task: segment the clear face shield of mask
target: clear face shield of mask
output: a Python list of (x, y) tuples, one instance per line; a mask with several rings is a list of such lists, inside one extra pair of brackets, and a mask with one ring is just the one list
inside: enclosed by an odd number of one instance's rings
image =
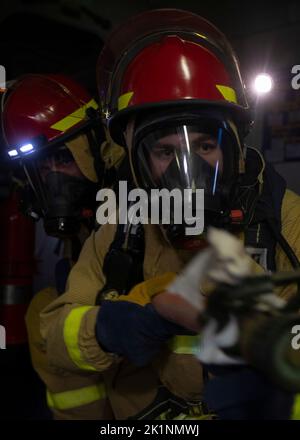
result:
[[(190, 190), (193, 216), (197, 215), (195, 193), (197, 189), (202, 189), (204, 193), (204, 220), (205, 228), (209, 225), (220, 226), (225, 220), (232, 192), (232, 187), (237, 177), (238, 171), (238, 149), (232, 136), (226, 124), (209, 119), (200, 119), (188, 122), (172, 121), (142, 128), (136, 132), (133, 149), (133, 161), (137, 179), (140, 186), (148, 191), (152, 189), (166, 189), (170, 191), (178, 188), (183, 195), (185, 190)], [(173, 231), (170, 235), (182, 235), (182, 227), (171, 224), (166, 230)], [(180, 209), (180, 207), (173, 205), (170, 210)], [(171, 213), (171, 219), (175, 217), (175, 212)]]
[(86, 179), (78, 167), (69, 149), (64, 144), (53, 152), (50, 152), (34, 159), (24, 161), (23, 166), (26, 175), (33, 192), (40, 214), (44, 220), (45, 231), (49, 235), (61, 237), (69, 237), (74, 235), (79, 232), (80, 226), (84, 216), (92, 216), (95, 205), (95, 184)]

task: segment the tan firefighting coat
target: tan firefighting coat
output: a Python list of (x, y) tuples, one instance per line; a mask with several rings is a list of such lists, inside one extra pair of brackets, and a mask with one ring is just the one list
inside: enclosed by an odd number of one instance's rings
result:
[[(70, 273), (67, 292), (50, 303), (41, 314), (40, 331), (37, 335), (38, 350), (44, 353), (39, 372), (48, 388), (48, 401), (57, 419), (100, 419), (107, 418), (125, 419), (133, 416), (150, 404), (155, 397), (159, 385), (163, 384), (174, 394), (189, 401), (201, 399), (203, 385), (201, 365), (193, 355), (193, 343), (197, 343), (197, 337), (175, 337), (173, 341), (165, 346), (154, 361), (145, 367), (137, 368), (126, 360), (101, 349), (95, 337), (95, 327), (99, 306), (95, 306), (96, 296), (105, 283), (105, 278), (102, 270), (104, 258), (113, 239), (116, 227), (112, 225), (105, 225), (97, 232), (92, 234), (85, 243), (79, 259)], [(152, 295), (163, 290), (174, 274), (179, 272), (183, 266), (183, 261), (171, 246), (164, 242), (157, 226), (145, 225), (145, 243), (144, 276), (145, 282), (134, 289), (132, 300), (143, 304), (148, 301)], [(300, 258), (300, 197), (287, 189), (282, 206), (282, 233)], [(291, 265), (283, 251), (278, 247), (276, 251), (277, 270), (291, 270)], [(286, 299), (293, 294), (294, 286), (289, 286), (277, 293)], [(254, 272), (263, 269), (253, 262)], [(47, 296), (52, 299), (50, 291)]]

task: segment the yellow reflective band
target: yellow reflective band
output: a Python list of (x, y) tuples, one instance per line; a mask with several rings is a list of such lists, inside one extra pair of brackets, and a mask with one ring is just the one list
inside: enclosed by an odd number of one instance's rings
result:
[(128, 92), (122, 95), (118, 98), (118, 110), (121, 110), (127, 108), (128, 105), (130, 100), (134, 93), (135, 92)]
[(86, 109), (90, 107), (97, 109), (98, 105), (94, 99), (92, 99), (86, 104), (76, 110), (69, 115), (65, 117), (51, 126), (51, 128), (59, 131), (64, 132), (66, 131), (82, 120), (86, 118)]
[(222, 95), (226, 101), (237, 103), (237, 100), (235, 91), (231, 87), (220, 85), (216, 85), (216, 87)]
[(190, 336), (185, 335), (183, 336), (177, 336), (172, 339), (169, 343), (168, 345), (170, 350), (175, 353), (178, 354), (191, 354), (195, 355), (199, 352), (198, 351), (200, 340), (200, 335)]
[(92, 403), (98, 400), (105, 399), (106, 395), (104, 386), (103, 382), (98, 385), (90, 386), (74, 390), (66, 391), (58, 393), (52, 393), (47, 389), (47, 403), (49, 408), (60, 410), (66, 410), (78, 407)]
[(291, 419), (294, 420), (300, 420), (300, 394), (299, 394), (297, 395), (296, 395), (292, 411)]
[(64, 325), (64, 341), (68, 351), (70, 357), (75, 364), (81, 369), (91, 371), (97, 371), (94, 367), (86, 363), (82, 357), (81, 352), (78, 345), (78, 339), (80, 327), (82, 319), (86, 312), (92, 308), (92, 306), (82, 306), (73, 309), (69, 314), (66, 319)]

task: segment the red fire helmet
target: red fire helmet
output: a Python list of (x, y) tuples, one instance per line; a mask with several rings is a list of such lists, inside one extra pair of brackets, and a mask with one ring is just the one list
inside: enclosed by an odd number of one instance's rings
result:
[(83, 87), (71, 78), (63, 75), (55, 75), (27, 74), (15, 81), (5, 94), (3, 98), (2, 128), (4, 137), (8, 148), (8, 153), (11, 158), (18, 158), (27, 153), (26, 148), (22, 152), (21, 148), (27, 144), (31, 143), (33, 139), (44, 138), (41, 147), (47, 147), (50, 142), (56, 140), (62, 136), (79, 128), (86, 122), (86, 109), (90, 107), (97, 108), (97, 104)]
[(116, 142), (121, 143), (121, 135), (129, 118), (136, 113), (154, 108), (184, 106), (195, 109), (214, 107), (227, 109), (238, 124), (248, 126), (251, 120), (245, 89), (240, 73), (238, 62), (231, 46), (224, 35), (212, 24), (203, 18), (190, 12), (174, 9), (160, 9), (147, 12), (132, 18), (114, 32), (104, 47), (98, 59), (97, 78), (102, 111), (107, 120), (111, 135)]

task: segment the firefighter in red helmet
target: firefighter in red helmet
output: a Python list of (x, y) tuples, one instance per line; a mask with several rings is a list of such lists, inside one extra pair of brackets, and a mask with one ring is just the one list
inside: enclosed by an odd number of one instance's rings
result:
[[(214, 224), (223, 225), (232, 221), (245, 221), (244, 216), (252, 214), (239, 203), (236, 184), (245, 172), (245, 151), (241, 141), (252, 123), (250, 111), (235, 54), (223, 34), (209, 22), (193, 14), (168, 10), (159, 19), (154, 12), (146, 14), (127, 37), (133, 41), (124, 53), (127, 41), (116, 33), (99, 58), (99, 93), (103, 98), (102, 105), (107, 116), (111, 135), (121, 143), (126, 144), (123, 134), (129, 121), (134, 127), (128, 148), (133, 172), (138, 186), (148, 190), (152, 188), (204, 188), (206, 216)], [(173, 160), (169, 162), (167, 169), (158, 176), (159, 165), (153, 144), (161, 138), (172, 143), (172, 136), (182, 140), (173, 153)], [(170, 225), (167, 231), (180, 236), (179, 229)], [(171, 158), (172, 152), (164, 152)]]
[(95, 194), (104, 177), (104, 164), (100, 154), (100, 147), (103, 137), (100, 128), (96, 102), (80, 84), (65, 75), (43, 75), (31, 74), (18, 78), (3, 96), (3, 107), (2, 124), (4, 137), (7, 144), (7, 153), (8, 157), (21, 163), (31, 189), (31, 207), (28, 207), (28, 213), (35, 217), (43, 217), (46, 234), (62, 237), (75, 235), (79, 231), (80, 225), (84, 219), (88, 220), (92, 217), (95, 204)]
[(18, 166), (14, 168), (15, 175), (20, 176), (20, 168), (24, 170), (25, 175), (21, 189), (22, 199), (21, 208), (34, 219), (43, 218), (46, 235), (58, 237), (63, 242), (62, 257), (53, 268), (48, 265), (48, 272), (55, 281), (55, 285), (46, 286), (33, 297), (26, 314), (26, 324), (33, 367), (47, 387), (47, 403), (53, 413), (58, 407), (64, 418), (70, 418), (82, 405), (78, 395), (78, 387), (82, 396), (87, 388), (90, 402), (101, 411), (105, 406), (104, 386), (101, 382), (95, 387), (92, 380), (78, 380), (75, 386), (67, 382), (47, 361), (46, 348), (40, 333), (40, 311), (65, 291), (68, 274), (76, 261), (83, 243), (95, 226), (96, 192), (104, 185), (113, 183), (108, 174), (119, 165), (123, 157), (123, 151), (111, 142), (104, 140), (97, 104), (84, 87), (70, 77), (63, 75), (27, 74), (14, 81), (3, 97), (2, 129), (6, 143), (6, 155)]
[[(245, 147), (244, 140), (252, 121), (236, 57), (225, 36), (209, 22), (190, 12), (167, 9), (147, 12), (131, 19), (112, 34), (100, 54), (97, 73), (99, 93), (104, 120), (112, 139), (128, 151), (131, 169), (136, 186), (150, 193), (151, 189), (189, 189), (193, 195), (197, 188), (204, 189), (205, 215), (205, 232), (196, 237), (186, 236), (184, 223), (176, 225), (173, 205), (170, 224), (126, 225), (125, 231), (118, 225), (106, 224), (86, 242), (84, 252), (72, 271), (67, 292), (42, 312), (42, 334), (49, 347), (48, 354), (51, 363), (70, 374), (101, 374), (105, 383), (107, 395), (115, 418), (166, 419), (200, 419), (213, 417), (203, 398), (203, 386), (208, 374), (193, 355), (200, 341), (196, 325), (192, 325), (188, 314), (194, 310), (185, 307), (180, 320), (172, 319), (172, 313), (157, 314), (163, 302), (168, 306), (168, 286), (194, 254), (206, 244), (206, 229), (210, 225), (236, 232), (248, 247), (265, 252), (257, 252), (260, 259), (251, 260), (251, 271), (284, 269), (297, 264), (297, 257), (286, 241), (291, 241), (290, 225), (297, 227), (299, 215), (298, 197), (286, 189), (284, 183), (274, 171), (266, 166), (260, 152)], [(200, 285), (202, 296), (208, 295), (211, 286)], [(281, 296), (286, 297), (294, 294), (289, 290), (281, 290)], [(278, 240), (284, 246), (286, 253), (276, 247)], [(71, 332), (76, 326), (76, 338)]]

